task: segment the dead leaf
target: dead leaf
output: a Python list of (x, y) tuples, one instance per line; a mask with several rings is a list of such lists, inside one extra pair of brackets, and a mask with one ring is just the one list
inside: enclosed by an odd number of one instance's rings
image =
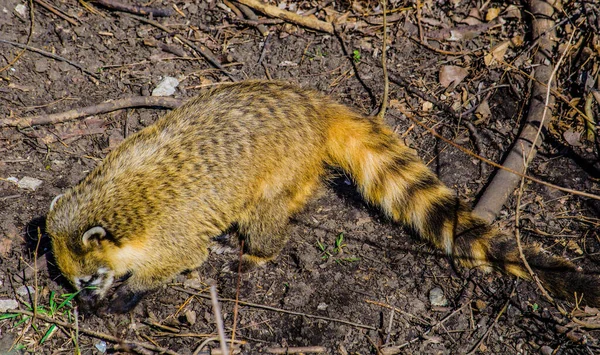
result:
[(506, 9), (504, 14), (503, 17), (506, 18), (515, 18), (520, 19), (521, 17), (521, 12), (519, 8), (515, 5), (509, 5)]
[(578, 255), (583, 255), (584, 253), (580, 246), (573, 240), (569, 240), (567, 244), (567, 248), (573, 252)]
[(0, 236), (0, 257), (6, 258), (12, 249), (13, 242), (18, 236), (18, 231), (16, 227), (11, 223), (7, 222), (2, 224), (2, 228), (3, 232)]
[(579, 147), (582, 145), (581, 142), (581, 137), (582, 133), (580, 132), (574, 132), (571, 128), (563, 133), (563, 137), (568, 144), (572, 146)]
[(517, 35), (512, 38), (511, 39), (511, 43), (513, 46), (514, 47), (521, 47), (524, 42), (524, 36), (520, 35)]
[(498, 17), (498, 14), (499, 16), (501, 10), (498, 8), (493, 7), (488, 10), (486, 14), (486, 18), (485, 18), (487, 22), (491, 21)]
[(462, 67), (458, 66), (444, 66), (440, 69), (439, 76), (439, 81), (442, 86), (447, 88), (451, 85), (456, 86), (468, 75), (468, 70)]
[(398, 109), (399, 107), (402, 108), (400, 101), (396, 99), (392, 99), (389, 101), (389, 105), (391, 108)]
[(480, 123), (486, 121), (490, 116), (491, 118), (491, 112), (488, 101), (486, 100), (485, 100), (480, 103), (475, 112), (476, 117), (478, 118), (476, 122), (474, 123)]
[(497, 45), (491, 49), (490, 53), (486, 54), (484, 58), (484, 62), (486, 66), (490, 66), (495, 63), (499, 61), (502, 61), (505, 55), (510, 43), (510, 41), (506, 41)]

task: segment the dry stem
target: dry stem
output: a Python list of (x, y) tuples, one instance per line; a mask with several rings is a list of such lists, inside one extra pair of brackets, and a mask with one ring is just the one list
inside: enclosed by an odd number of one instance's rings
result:
[[(532, 0), (531, 7), (533, 18), (533, 37), (536, 38), (545, 33), (545, 37), (541, 37), (539, 43), (540, 47), (534, 57), (534, 61), (537, 65), (535, 73), (535, 77), (540, 81), (548, 83), (548, 90), (544, 90), (543, 86), (536, 83), (533, 86), (529, 111), (525, 125), (503, 164), (502, 165), (514, 171), (523, 172), (524, 168), (522, 157), (526, 154), (528, 163), (534, 157), (539, 143), (537, 138), (541, 135), (541, 130), (546, 128), (551, 121), (545, 117), (549, 109), (554, 106), (554, 97), (549, 95), (551, 84), (556, 71), (551, 64), (545, 64), (552, 58), (547, 58), (547, 53), (554, 53), (556, 33), (552, 17), (554, 10), (550, 4), (542, 0)], [(475, 214), (490, 222), (494, 220), (508, 198), (513, 193), (519, 182), (519, 175), (501, 169), (495, 176), (484, 192), (474, 209)]]
[(97, 105), (80, 108), (75, 109), (60, 113), (22, 118), (12, 118), (0, 119), (0, 128), (5, 127), (28, 127), (36, 125), (56, 124), (88, 116), (101, 114), (127, 108), (142, 107), (160, 107), (173, 109), (179, 107), (183, 102), (182, 100), (168, 97), (148, 97), (138, 96), (128, 98), (105, 102)]
[(322, 21), (312, 17), (304, 16), (288, 11), (280, 9), (278, 7), (266, 4), (259, 0), (236, 0), (240, 3), (263, 13), (271, 17), (273, 17), (305, 27), (322, 32), (325, 32), (330, 34), (334, 34), (334, 26), (330, 23)]

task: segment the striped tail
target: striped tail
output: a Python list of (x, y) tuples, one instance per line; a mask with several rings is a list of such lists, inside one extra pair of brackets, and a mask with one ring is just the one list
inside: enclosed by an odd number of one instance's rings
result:
[[(490, 271), (494, 268), (525, 279), (531, 279), (521, 260), (515, 238), (504, 234), (473, 214), (471, 208), (459, 201), (454, 192), (443, 184), (416, 155), (412, 150), (401, 143), (391, 130), (374, 118), (366, 118), (343, 107), (334, 107), (327, 113), (332, 117), (328, 133), (328, 148), (329, 162), (350, 174), (365, 200), (381, 208), (387, 216), (414, 229), (420, 236), (464, 266), (475, 267)], [(575, 294), (589, 305), (600, 306), (600, 277), (579, 272), (575, 265), (565, 259), (547, 254), (539, 246), (525, 244), (523, 251), (528, 263), (547, 289), (559, 297), (573, 300)]]

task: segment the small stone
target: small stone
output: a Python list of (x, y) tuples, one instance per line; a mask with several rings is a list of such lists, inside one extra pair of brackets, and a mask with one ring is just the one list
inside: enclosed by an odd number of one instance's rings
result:
[(475, 302), (475, 306), (478, 311), (482, 311), (487, 307), (487, 303), (484, 301), (480, 299), (477, 299)]
[(49, 65), (47, 60), (43, 58), (35, 61), (34, 65), (34, 69), (35, 71), (40, 73), (45, 72), (49, 69)]
[(94, 345), (99, 352), (101, 353), (105, 353), (107, 349), (107, 345), (105, 341), (100, 341), (94, 344)]
[(188, 279), (184, 281), (184, 287), (199, 290), (197, 289), (202, 289), (204, 286), (202, 282), (198, 279)]
[(550, 347), (545, 345), (546, 346), (542, 346), (540, 350), (541, 354), (546, 355), (550, 355), (554, 353), (554, 349)]
[(196, 312), (192, 310), (189, 310), (185, 312), (185, 317), (188, 324), (193, 325), (196, 323), (197, 315), (196, 317)]
[(19, 180), (18, 183), (18, 187), (22, 189), (27, 189), (33, 191), (40, 187), (43, 182), (43, 181), (36, 178), (26, 176)]
[(325, 303), (319, 303), (317, 307), (317, 310), (323, 311), (327, 309), (328, 305)]
[(111, 150), (117, 147), (124, 139), (123, 135), (119, 132), (117, 131), (113, 131), (109, 136), (109, 149)]
[(152, 92), (152, 96), (170, 96), (174, 94), (175, 93), (175, 89), (179, 84), (179, 80), (173, 77), (165, 77), (157, 86)]
[(26, 6), (22, 4), (19, 4), (15, 6), (15, 11), (22, 17), (26, 17), (27, 15), (27, 8)]
[(435, 287), (430, 291), (429, 296), (430, 302), (432, 306), (437, 307), (444, 307), (448, 305), (448, 302), (444, 295), (444, 293), (442, 289), (438, 287)]
[(16, 300), (12, 299), (0, 299), (0, 313), (3, 313), (10, 309), (17, 309), (19, 304), (18, 303)]
[(35, 289), (32, 287), (23, 285), (16, 289), (16, 293), (21, 296), (24, 297), (35, 293)]

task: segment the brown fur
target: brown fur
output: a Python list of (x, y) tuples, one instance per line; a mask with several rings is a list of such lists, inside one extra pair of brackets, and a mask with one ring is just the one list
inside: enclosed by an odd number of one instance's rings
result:
[[(364, 116), (316, 92), (277, 82), (251, 81), (223, 85), (192, 100), (126, 140), (80, 183), (58, 199), (48, 215), (47, 226), (59, 268), (94, 303), (103, 298), (114, 279), (130, 276), (111, 303), (112, 311), (125, 311), (133, 307), (143, 293), (155, 288), (182, 271), (198, 267), (207, 259), (210, 240), (236, 224), (245, 241), (244, 263), (248, 268), (277, 257), (287, 239), (285, 228), (290, 216), (301, 209), (319, 184), (327, 165), (341, 168), (353, 178), (364, 198), (395, 221), (407, 224), (433, 245), (468, 267), (497, 268), (527, 279), (528, 274), (521, 265), (513, 238), (500, 233), (475, 216), (385, 125), (374, 118)], [(569, 297), (575, 290), (593, 304), (600, 305), (600, 283), (598, 278), (580, 273), (565, 259), (544, 255), (539, 248), (527, 246), (526, 253), (535, 270), (548, 287), (560, 296)], [(103, 233), (85, 233), (98, 226)], [(87, 292), (86, 286), (98, 287)]]

